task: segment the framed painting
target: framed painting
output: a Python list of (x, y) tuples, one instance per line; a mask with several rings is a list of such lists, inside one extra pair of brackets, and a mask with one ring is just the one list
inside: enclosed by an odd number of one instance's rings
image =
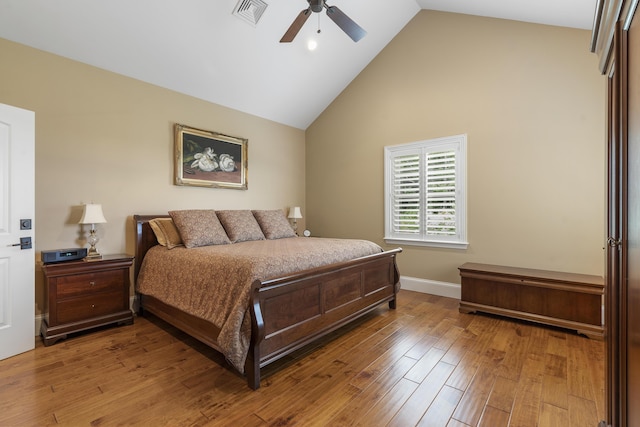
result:
[(230, 136), (215, 132), (197, 129), (180, 124), (175, 124), (175, 184), (180, 185), (218, 188), (247, 189), (247, 165), (248, 139)]

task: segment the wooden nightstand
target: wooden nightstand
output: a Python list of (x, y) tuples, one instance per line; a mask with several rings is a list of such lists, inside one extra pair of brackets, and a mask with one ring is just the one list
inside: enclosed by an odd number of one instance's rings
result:
[(129, 271), (134, 258), (128, 255), (108, 255), (99, 260), (64, 262), (52, 264), (44, 264), (42, 268), (45, 279), (46, 300), (48, 313), (42, 323), (41, 332), (45, 346), (53, 344), (59, 340), (66, 338), (67, 334), (114, 323), (133, 324), (133, 314), (129, 307), (130, 276)]

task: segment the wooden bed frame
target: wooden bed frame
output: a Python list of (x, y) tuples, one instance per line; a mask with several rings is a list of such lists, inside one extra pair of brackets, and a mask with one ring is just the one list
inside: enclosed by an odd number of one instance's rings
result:
[[(396, 308), (396, 293), (400, 288), (396, 257), (402, 248), (392, 250), (339, 263), (303, 271), (289, 276), (252, 284), (250, 307), (252, 327), (250, 346), (245, 365), (245, 373), (249, 387), (255, 390), (260, 387), (260, 369), (273, 362), (377, 308), (381, 304), (387, 302), (391, 310)], [(148, 311), (211, 347), (219, 351), (216, 340), (219, 330), (215, 325), (166, 304), (153, 297), (137, 294), (141, 312)], [(134, 215), (136, 239), (134, 279), (137, 279), (146, 251), (156, 245), (157, 241), (148, 221), (155, 218), (165, 218), (169, 215)]]

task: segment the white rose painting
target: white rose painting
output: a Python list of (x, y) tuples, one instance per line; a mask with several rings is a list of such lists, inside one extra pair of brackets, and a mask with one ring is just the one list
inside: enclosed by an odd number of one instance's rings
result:
[(201, 186), (219, 188), (247, 189), (247, 139), (230, 136), (214, 132), (187, 127), (176, 123), (175, 128), (175, 185)]

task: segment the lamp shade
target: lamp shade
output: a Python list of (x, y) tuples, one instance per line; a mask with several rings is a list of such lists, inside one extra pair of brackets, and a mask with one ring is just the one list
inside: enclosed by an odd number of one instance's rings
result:
[(289, 213), (288, 218), (294, 219), (298, 219), (302, 218), (301, 210), (299, 206), (298, 208), (297, 206), (289, 209)]
[(85, 204), (84, 207), (84, 211), (82, 217), (79, 222), (79, 224), (90, 224), (105, 223), (107, 222), (103, 214), (101, 204)]

